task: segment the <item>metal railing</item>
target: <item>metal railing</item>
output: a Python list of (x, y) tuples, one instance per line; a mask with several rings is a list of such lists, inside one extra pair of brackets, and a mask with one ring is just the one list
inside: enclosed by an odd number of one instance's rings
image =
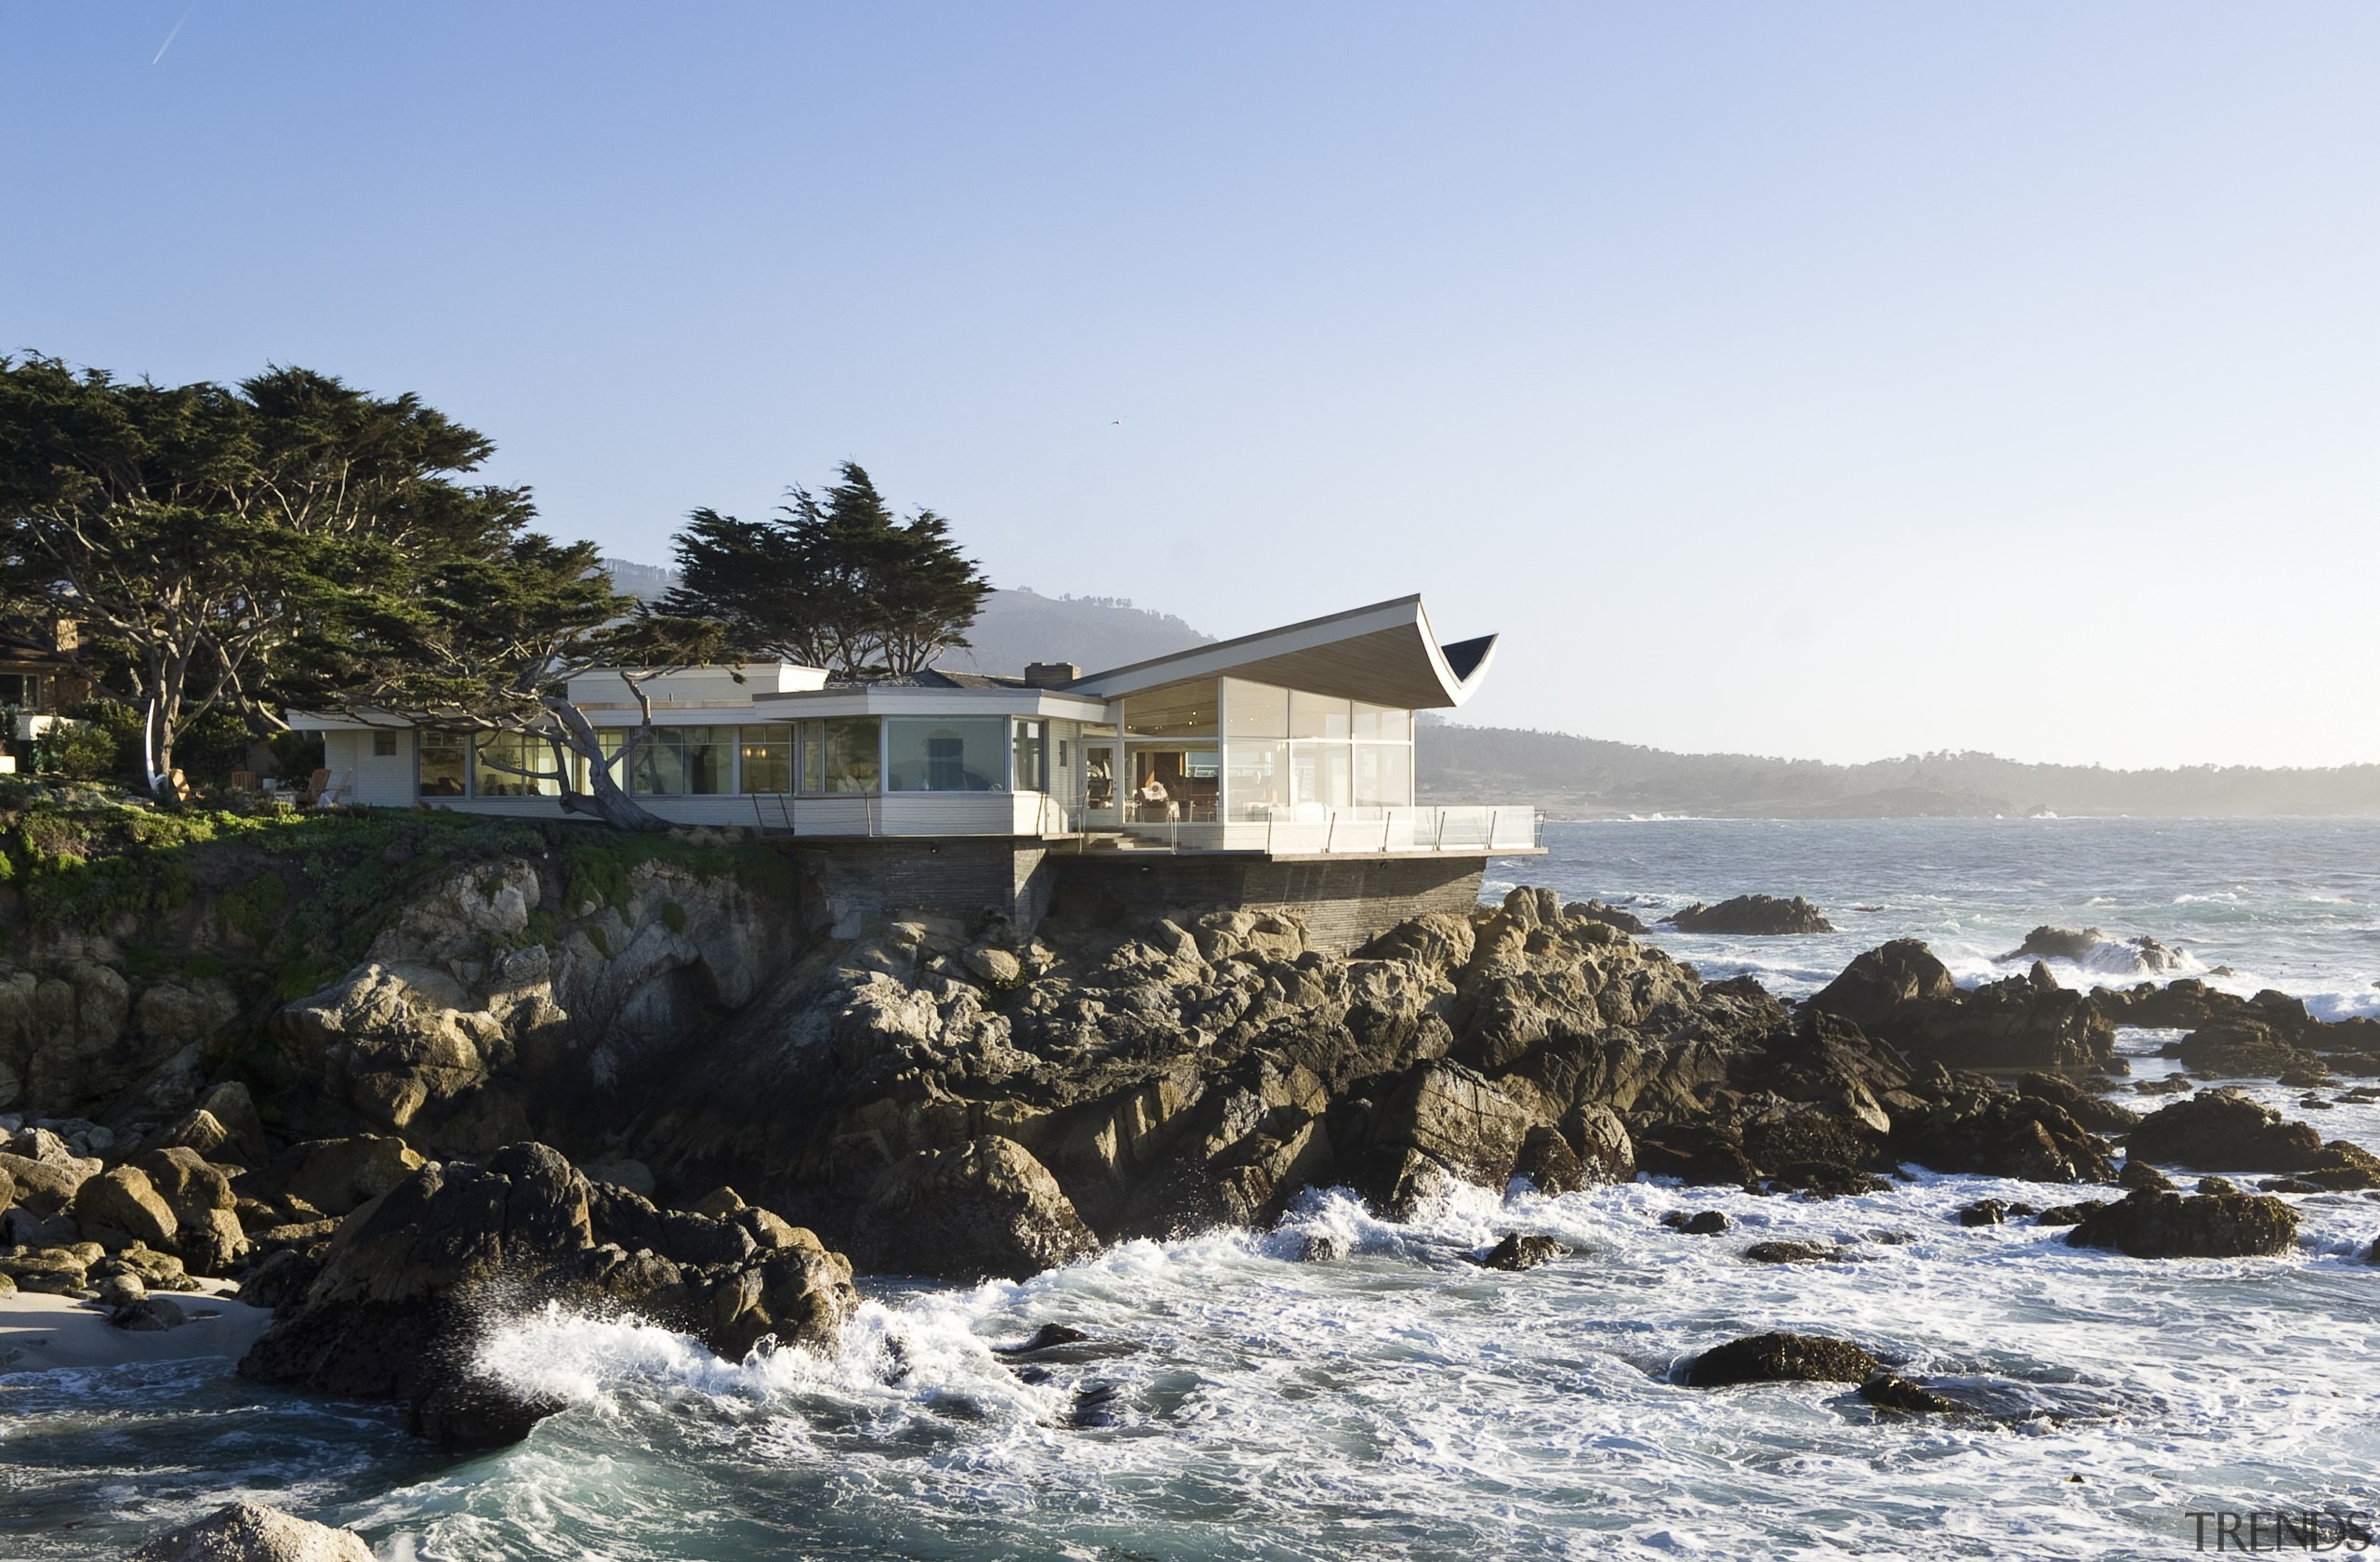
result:
[(1115, 827), (1130, 837), (1182, 851), (1255, 851), (1279, 855), (1316, 855), (1339, 854), (1522, 852), (1537, 847), (1540, 820), (1534, 806), (1515, 805), (1329, 808), (1308, 805), (1266, 810), (1263, 816), (1214, 823), (1127, 821)]

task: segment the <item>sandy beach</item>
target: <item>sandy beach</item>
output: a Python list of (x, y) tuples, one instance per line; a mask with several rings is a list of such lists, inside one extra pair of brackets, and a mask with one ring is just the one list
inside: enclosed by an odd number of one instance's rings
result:
[(190, 1319), (179, 1327), (157, 1332), (113, 1329), (105, 1312), (66, 1296), (23, 1292), (0, 1300), (0, 1374), (114, 1366), (127, 1363), (218, 1356), (237, 1360), (271, 1320), (271, 1312), (205, 1290), (187, 1293), (162, 1293), (181, 1306)]

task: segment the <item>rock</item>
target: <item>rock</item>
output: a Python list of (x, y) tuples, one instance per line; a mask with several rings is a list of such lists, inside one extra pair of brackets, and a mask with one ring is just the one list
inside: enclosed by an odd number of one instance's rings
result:
[(139, 1299), (116, 1307), (108, 1320), (112, 1327), (137, 1332), (165, 1331), (180, 1326), (187, 1321), (187, 1316), (179, 1304), (165, 1297), (145, 1295)]
[(1889, 1371), (1878, 1371), (1862, 1382), (1857, 1392), (1861, 1398), (1882, 1410), (1903, 1413), (1953, 1413), (1964, 1409), (1955, 1401)]
[(614, 1184), (650, 1200), (656, 1196), (657, 1183), (653, 1170), (641, 1160), (623, 1158), (585, 1163), (581, 1168), (589, 1180)]
[(13, 1154), (0, 1154), (0, 1172), (8, 1175), (16, 1205), (40, 1214), (56, 1214), (65, 1211), (81, 1185), (99, 1170), (95, 1163), (69, 1158), (60, 1162)]
[(2380, 1188), (2380, 1157), (2346, 1140), (2328, 1141), (2315, 1164), (2304, 1170), (2304, 1179), (2328, 1191), (2349, 1191)]
[(2314, 1054), (2278, 1035), (2271, 1026), (2255, 1020), (2239, 1019), (2208, 1024), (2182, 1039), (2175, 1054), (2187, 1069), (2205, 1077), (2273, 1079), (2285, 1074), (2297, 1078), (2321, 1078)]
[(1530, 1129), (1523, 1143), (1514, 1169), (1514, 1178), (1527, 1180), (1537, 1190), (1550, 1197), (1575, 1192), (1592, 1185), (1593, 1179), (1562, 1133), (1554, 1128), (1540, 1126)]
[(2009, 1207), (1999, 1199), (1985, 1198), (1963, 1207), (1956, 1211), (1956, 1217), (1963, 1227), (1973, 1227), (2005, 1224)]
[(1591, 1184), (1623, 1184), (1634, 1179), (1636, 1169), (1633, 1142), (1619, 1114), (1600, 1104), (1587, 1104), (1574, 1109), (1563, 1119), (1562, 1132), (1567, 1142), (1577, 1149), (1580, 1165)]
[(1858, 956), (1834, 981), (1808, 1000), (1809, 1007), (1849, 1020), (1866, 1033), (1896, 1047), (1918, 1063), (1937, 1062), (1950, 1068), (2056, 1071), (2113, 1068), (2114, 1024), (2088, 996), (2062, 988), (2038, 961), (2029, 973), (1961, 992), (1943, 965), (1920, 940), (1897, 940)]
[(1010, 950), (987, 945), (980, 945), (968, 948), (961, 957), (961, 962), (967, 970), (987, 985), (1003, 990), (1013, 987), (1024, 980), (1025, 969), (1022, 961)]
[(2005, 963), (2024, 960), (2044, 960), (2060, 959), (2077, 962), (2086, 960), (2108, 936), (2096, 927), (2074, 931), (2044, 925), (2035, 928), (2016, 949), (1994, 959), (1997, 962)]
[(686, 1207), (690, 1211), (714, 1219), (725, 1219), (747, 1208), (746, 1201), (733, 1187), (721, 1185), (694, 1200)]
[(1789, 900), (1763, 894), (1747, 894), (1712, 906), (1697, 903), (1663, 920), (1682, 932), (1736, 935), (1778, 935), (1833, 933), (1835, 929), (1811, 902), (1798, 895)]
[(2035, 1222), (2038, 1226), (2067, 1227), (2075, 1225), (2090, 1215), (2109, 1207), (2109, 1200), (2091, 1199), (2069, 1204), (2056, 1206), (2041, 1211)]
[(146, 1173), (135, 1166), (119, 1166), (84, 1183), (76, 1192), (71, 1212), (84, 1232), (105, 1244), (113, 1239), (122, 1243), (139, 1242), (157, 1248), (173, 1248), (178, 1225), (172, 1209), (155, 1190)]
[(126, 1562), (374, 1562), (372, 1550), (355, 1531), (326, 1527), (262, 1504), (244, 1501), (222, 1509), (205, 1519), (152, 1541), (131, 1555)]
[(1541, 1235), (1511, 1233), (1496, 1244), (1479, 1262), (1482, 1267), (1508, 1271), (1524, 1271), (1537, 1267), (1568, 1255), (1572, 1250), (1552, 1238)]
[(2117, 1179), (2118, 1185), (2133, 1191), (2165, 1192), (2176, 1190), (2176, 1185), (2162, 1172), (2148, 1162), (2132, 1158), (2129, 1152)]
[(1006, 1356), (1022, 1356), (1035, 1354), (1058, 1347), (1089, 1342), (1092, 1337), (1084, 1331), (1066, 1325), (1052, 1322), (1044, 1324), (1027, 1340), (1020, 1344), (992, 1347), (995, 1354)]
[(2301, 1217), (2287, 1202), (2270, 1196), (2219, 1192), (2188, 1198), (2177, 1194), (2140, 1191), (2088, 1215), (2069, 1232), (2067, 1240), (2070, 1246), (2117, 1249), (2135, 1258), (2271, 1256), (2293, 1248)]
[(97, 1280), (93, 1287), (100, 1304), (112, 1309), (119, 1309), (144, 1300), (148, 1294), (147, 1288), (136, 1274), (119, 1273)]
[(2262, 1179), (2256, 1185), (2260, 1192), (2274, 1194), (2310, 1194), (2330, 1191), (2320, 1184), (2303, 1177), (2291, 1176)]
[(985, 1135), (954, 1149), (920, 1152), (885, 1170), (870, 1192), (859, 1224), (863, 1262), (871, 1268), (952, 1278), (1025, 1277), (1091, 1254), (1101, 1245), (1048, 1170), (1022, 1145), (1002, 1137)]
[(1348, 1243), (1344, 1238), (1333, 1233), (1311, 1234), (1304, 1238), (1299, 1251), (1299, 1261), (1306, 1263), (1330, 1263), (1343, 1260), (1350, 1251)]
[(1363, 1189), (1395, 1216), (1408, 1212), (1418, 1202), (1453, 1182), (1500, 1188), (1509, 1181), (1531, 1124), (1527, 1110), (1476, 1072), (1457, 1064), (1435, 1063), (1412, 1070), (1383, 1105), (1373, 1135), (1373, 1171)]
[(2279, 1112), (2230, 1089), (2216, 1089), (2175, 1102), (2147, 1117), (2132, 1132), (2126, 1145), (2128, 1158), (2177, 1164), (2207, 1172), (2243, 1171), (2283, 1172), (2307, 1170), (2322, 1162), (2321, 1136), (2308, 1124), (2285, 1122)]
[(1702, 1353), (1686, 1367), (1682, 1379), (1688, 1387), (1717, 1387), (1753, 1383), (1791, 1381), (1863, 1383), (1883, 1367), (1874, 1356), (1854, 1344), (1831, 1338), (1781, 1332), (1771, 1332), (1730, 1341)]
[(2018, 1082), (2018, 1094), (2055, 1103), (2082, 1128), (2098, 1133), (2125, 1134), (2141, 1120), (2138, 1113), (2085, 1090), (2064, 1077), (2035, 1072), (2027, 1074)]
[(60, 1246), (80, 1240), (80, 1231), (71, 1216), (62, 1213), (45, 1215), (20, 1204), (0, 1216), (0, 1247), (37, 1249)]
[(1741, 1132), (1726, 1124), (1699, 1120), (1674, 1120), (1642, 1126), (1634, 1143), (1641, 1171), (1655, 1176), (1673, 1176), (1690, 1185), (1752, 1185), (1760, 1172), (1746, 1154)]
[(2104, 1143), (2082, 1128), (2056, 1103), (1987, 1089), (1954, 1084), (1931, 1105), (1896, 1119), (1888, 1147), (1894, 1156), (1937, 1172), (1970, 1172), (2037, 1182), (2103, 1182), (2112, 1180), (2113, 1169)]
[[(338, 1228), (317, 1274), (241, 1361), (243, 1376), (336, 1394), (406, 1401), (416, 1434), (476, 1447), (516, 1440), (559, 1404), (479, 1367), (478, 1344), (504, 1318), (548, 1303), (576, 1308), (633, 1310), (739, 1357), (767, 1338), (787, 1345), (828, 1345), (856, 1304), (848, 1264), (813, 1242), (759, 1252), (743, 1230), (696, 1214), (661, 1211), (622, 1187), (588, 1182), (559, 1152), (529, 1143), (503, 1149), (483, 1168), (458, 1161), (422, 1167)], [(274, 1264), (307, 1262), (296, 1248)]]
[(1631, 935), (1644, 934), (1649, 931), (1646, 923), (1632, 913), (1606, 906), (1597, 898), (1581, 903), (1572, 903), (1563, 907), (1563, 915), (1567, 920), (1597, 922)]
[(54, 1247), (40, 1249), (18, 1249), (0, 1254), (0, 1272), (8, 1275), (20, 1291), (46, 1294), (70, 1294), (87, 1289), (88, 1260), (72, 1249)]
[(1752, 1244), (1744, 1250), (1743, 1256), (1751, 1262), (1767, 1264), (1836, 1261), (1842, 1255), (1833, 1245), (1782, 1239), (1771, 1239)]
[(0, 1270), (0, 1301), (19, 1294), (19, 1289), (13, 1276), (4, 1270)]
[(173, 1246), (189, 1265), (204, 1275), (229, 1275), (245, 1255), (247, 1242), (235, 1212), (238, 1202), (228, 1175), (185, 1145), (145, 1151), (133, 1161), (173, 1211), (177, 1228)]
[(88, 1266), (93, 1282), (117, 1274), (137, 1278), (148, 1291), (194, 1291), (201, 1289), (199, 1283), (190, 1277), (180, 1258), (139, 1244), (94, 1260)]
[(1691, 1213), (1674, 1211), (1664, 1214), (1660, 1222), (1665, 1227), (1689, 1235), (1707, 1236), (1723, 1234), (1730, 1228), (1731, 1223), (1722, 1211), (1707, 1210)]
[(236, 1192), (263, 1199), (296, 1199), (324, 1215), (342, 1216), (394, 1189), (425, 1164), (422, 1157), (394, 1136), (366, 1134), (294, 1144), (259, 1170), (253, 1170), (233, 1180)]

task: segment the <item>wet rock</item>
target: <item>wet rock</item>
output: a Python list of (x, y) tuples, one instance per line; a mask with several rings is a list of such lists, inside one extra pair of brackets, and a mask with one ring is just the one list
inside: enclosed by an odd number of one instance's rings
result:
[(1636, 1164), (1633, 1139), (1617, 1113), (1599, 1104), (1588, 1104), (1573, 1109), (1562, 1121), (1561, 1132), (1577, 1152), (1581, 1169), (1592, 1184), (1625, 1184), (1635, 1177)]
[(1837, 1261), (1842, 1256), (1838, 1249), (1831, 1244), (1773, 1238), (1752, 1244), (1744, 1250), (1743, 1256), (1751, 1262), (1770, 1264)]
[(2055, 1206), (2041, 1211), (2035, 1222), (2036, 1225), (2051, 1227), (2069, 1227), (2078, 1224), (2085, 1218), (2108, 1207), (2110, 1201), (2098, 1199), (2091, 1199), (2065, 1205)]
[(1816, 906), (1801, 895), (1784, 899), (1765, 894), (1747, 894), (1712, 905), (1696, 903), (1662, 920), (1682, 932), (1732, 935), (1783, 935), (1832, 933), (1834, 929)]
[(1450, 1063), (1436, 1063), (1414, 1069), (1384, 1103), (1372, 1133), (1371, 1170), (1364, 1189), (1395, 1216), (1408, 1213), (1419, 1202), (1454, 1183), (1500, 1187), (1510, 1180), (1532, 1122), (1527, 1109), (1474, 1070)]
[[(484, 1168), (459, 1161), (421, 1168), (340, 1226), (316, 1276), (241, 1361), (243, 1376), (337, 1394), (406, 1401), (417, 1434), (475, 1447), (515, 1440), (559, 1404), (489, 1373), (476, 1363), (480, 1342), (505, 1318), (549, 1302), (582, 1309), (629, 1308), (739, 1357), (765, 1338), (788, 1345), (828, 1345), (855, 1304), (848, 1264), (806, 1237), (796, 1246), (756, 1252), (745, 1233), (698, 1215), (659, 1211), (625, 1188), (589, 1183), (558, 1151), (530, 1143), (503, 1149)], [(743, 1253), (735, 1263), (682, 1262), (661, 1243), (700, 1239), (705, 1251)]]
[(1607, 906), (1598, 899), (1591, 899), (1582, 903), (1570, 903), (1563, 908), (1566, 919), (1598, 922), (1632, 935), (1643, 934), (1649, 931), (1646, 923), (1632, 913)]
[(1299, 1261), (1306, 1263), (1329, 1263), (1341, 1261), (1346, 1257), (1350, 1250), (1346, 1239), (1334, 1233), (1310, 1234), (1304, 1238), (1299, 1251)]
[(1985, 1198), (1963, 1207), (1956, 1211), (1956, 1217), (1963, 1227), (1971, 1227), (2003, 1224), (2007, 1219), (2008, 1206), (2001, 1200)]
[(2083, 1129), (2101, 1133), (2118, 1134), (2126, 1133), (2141, 1120), (2140, 1114), (2083, 1089), (2067, 1078), (2035, 1072), (2025, 1075), (2018, 1082), (2018, 1094), (2056, 1104)]
[(1863, 1381), (1857, 1392), (1860, 1398), (1881, 1410), (1902, 1413), (1954, 1413), (1964, 1409), (1958, 1403), (1918, 1383), (1889, 1371), (1878, 1371)]
[(2280, 1113), (2231, 1089), (2206, 1090), (2144, 1118), (2126, 1142), (2128, 1157), (2183, 1165), (2200, 1171), (2296, 1172), (2320, 1164), (2324, 1147), (2319, 1132), (2307, 1124), (2284, 1121)]
[(131, 1555), (126, 1562), (375, 1562), (370, 1548), (355, 1531), (324, 1526), (263, 1504), (242, 1502), (151, 1542)]
[(1101, 1245), (1048, 1170), (1023, 1146), (1008, 1139), (988, 1135), (954, 1149), (921, 1152), (886, 1170), (871, 1191), (859, 1224), (861, 1263), (872, 1269), (966, 1279), (994, 1277), (1019, 1278), (1085, 1257)]
[(1746, 1153), (1741, 1132), (1730, 1125), (1704, 1120), (1671, 1120), (1644, 1126), (1636, 1135), (1635, 1145), (1640, 1171), (1655, 1176), (1672, 1176), (1689, 1185), (1752, 1185), (1758, 1179), (1759, 1170)]
[(1888, 1147), (1893, 1156), (1941, 1172), (1972, 1172), (2035, 1182), (2107, 1182), (2115, 1174), (2105, 1143), (2081, 1127), (2056, 1103), (1985, 1088), (1952, 1084), (1924, 1108), (1897, 1117)]
[(1482, 1267), (1508, 1271), (1523, 1271), (1538, 1267), (1568, 1255), (1572, 1250), (1550, 1237), (1533, 1234), (1510, 1233), (1478, 1260)]
[(2117, 1178), (2117, 1185), (2132, 1191), (2163, 1192), (2176, 1191), (2176, 1185), (2160, 1170), (2146, 1161), (2131, 1158), (2129, 1153)]
[(1712, 1209), (1690, 1213), (1673, 1211), (1662, 1215), (1661, 1224), (1667, 1227), (1688, 1235), (1706, 1236), (1724, 1234), (1732, 1224), (1724, 1212)]
[(2228, 1179), (2218, 1176), (2210, 1176), (2200, 1179), (2194, 1190), (2199, 1197), (2236, 1196), (2243, 1191)]
[(1043, 1324), (1028, 1340), (1019, 1344), (991, 1347), (996, 1354), (1007, 1356), (1022, 1356), (1035, 1354), (1057, 1347), (1085, 1343), (1092, 1337), (1084, 1331), (1066, 1325), (1052, 1322)]
[(2077, 931), (2044, 925), (2036, 927), (2017, 948), (1995, 958), (1996, 962), (2005, 963), (2027, 960), (2046, 960), (2060, 959), (2079, 962), (2088, 958), (2108, 937), (2096, 926)]
[(2286, 1073), (2298, 1076), (2320, 1075), (2313, 1054), (2277, 1033), (2271, 1026), (2255, 1020), (2241, 1019), (2212, 1023), (2191, 1033), (2179, 1043), (2175, 1055), (2187, 1069), (2202, 1076), (2217, 1078), (2273, 1078)]
[(1530, 1129), (1523, 1143), (1514, 1168), (1515, 1179), (1525, 1179), (1544, 1195), (1556, 1196), (1575, 1192), (1592, 1185), (1593, 1180), (1582, 1161), (1559, 1131), (1550, 1127), (1540, 1126)]
[(1734, 1340), (1704, 1352), (1686, 1367), (1682, 1379), (1687, 1386), (1714, 1387), (1753, 1383), (1790, 1381), (1862, 1383), (1883, 1369), (1872, 1354), (1851, 1343), (1831, 1338), (1782, 1332), (1771, 1332)]
[(2089, 1214), (2069, 1232), (2067, 1240), (2070, 1246), (2116, 1249), (2135, 1258), (2271, 1256), (2292, 1250), (2299, 1224), (2299, 1213), (2282, 1199), (2264, 1195), (2219, 1193), (2186, 1198), (2178, 1194), (2142, 1191)]
[(2263, 1179), (2257, 1183), (2258, 1191), (2272, 1194), (2311, 1194), (2328, 1191), (2321, 1184), (2301, 1177), (2291, 1176)]
[(178, 1328), (187, 1321), (187, 1314), (178, 1303), (162, 1296), (144, 1296), (139, 1300), (115, 1307), (108, 1320), (112, 1327), (137, 1332), (157, 1332)]
[(1834, 981), (1809, 999), (1810, 1008), (1839, 1015), (1920, 1063), (1937, 1062), (1950, 1068), (2057, 1071), (2114, 1067), (2114, 1024), (2084, 995), (2060, 987), (2038, 961), (2027, 973), (1961, 992), (1943, 965), (1920, 940), (1897, 940), (1858, 956)]

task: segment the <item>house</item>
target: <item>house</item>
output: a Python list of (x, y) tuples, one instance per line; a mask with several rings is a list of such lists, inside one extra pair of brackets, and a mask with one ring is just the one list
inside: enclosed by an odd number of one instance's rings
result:
[(73, 655), (78, 647), (78, 625), (70, 619), (10, 617), (0, 619), (0, 708), (11, 713), (11, 738), (33, 740), (72, 708), (90, 697), (90, 688), (74, 668)]
[[(1415, 595), (1087, 675), (1068, 664), (1035, 664), (1022, 679), (941, 672), (850, 682), (790, 663), (682, 669), (641, 680), (652, 720), (621, 671), (591, 671), (567, 689), (612, 753), (627, 748), (626, 785), (648, 810), (679, 825), (742, 827), (787, 842), (816, 889), (825, 920), (847, 929), (896, 907), (996, 912), (1030, 924), (1056, 904), (1280, 906), (1345, 928), (1329, 940), (1348, 945), (1418, 909), (1468, 909), (1488, 857), (1537, 850), (1533, 808), (1414, 806), (1414, 711), (1460, 706), (1476, 687), (1495, 650), (1494, 636), (1441, 645)], [(542, 738), (419, 730), (394, 720), (291, 715), (292, 726), (321, 732), (335, 787), (352, 802), (528, 816), (558, 816), (561, 784), (520, 774), (553, 766)]]

